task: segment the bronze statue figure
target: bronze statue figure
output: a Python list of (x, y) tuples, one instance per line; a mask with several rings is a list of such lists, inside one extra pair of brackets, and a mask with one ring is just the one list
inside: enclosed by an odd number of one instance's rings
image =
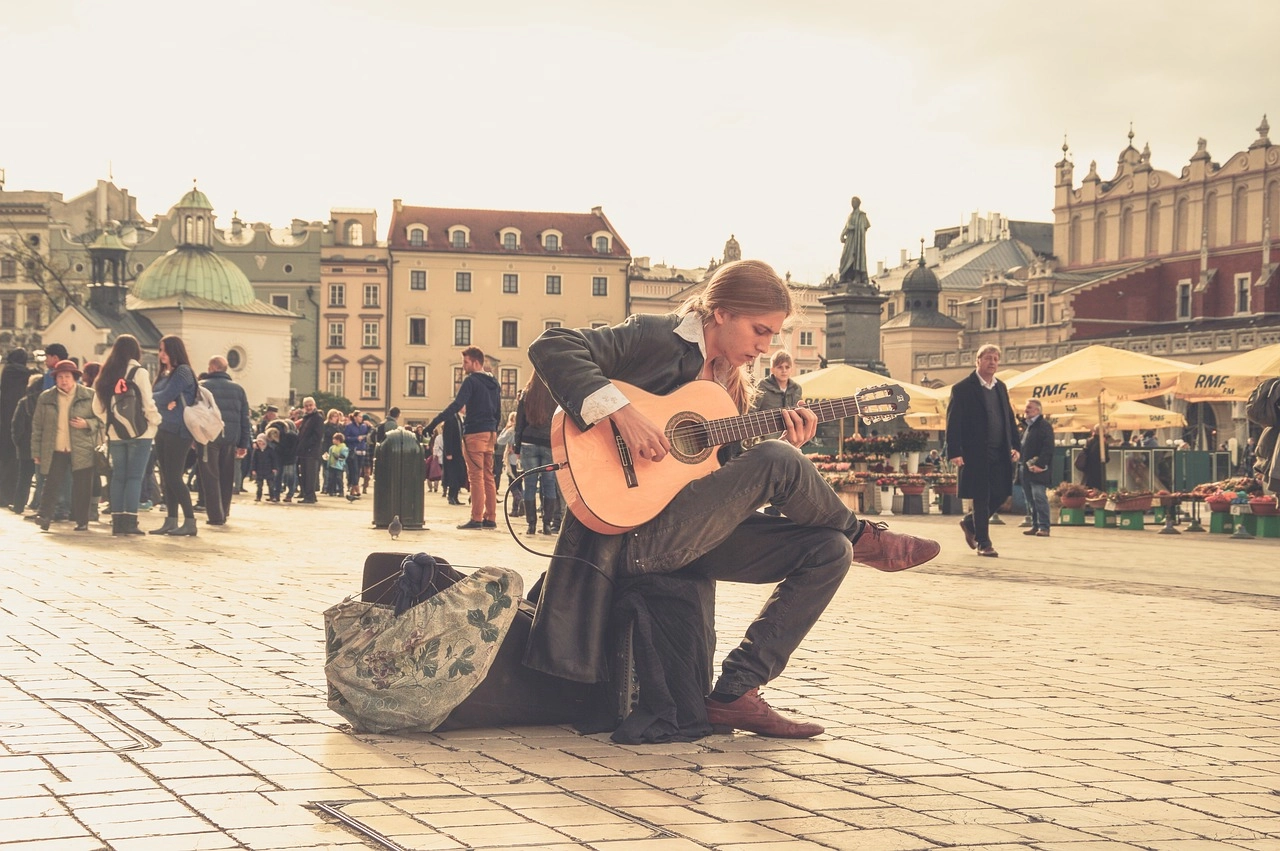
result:
[(851, 200), (852, 209), (846, 222), (841, 237), (844, 246), (839, 267), (839, 282), (868, 283), (868, 276), (866, 254), (866, 232), (870, 226), (869, 218), (861, 209), (860, 197), (854, 196)]

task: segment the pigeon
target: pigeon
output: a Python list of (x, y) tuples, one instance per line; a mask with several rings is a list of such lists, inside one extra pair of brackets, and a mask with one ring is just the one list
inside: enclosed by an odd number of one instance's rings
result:
[(393, 540), (397, 540), (403, 528), (399, 515), (395, 515), (390, 523), (388, 527), (388, 532)]

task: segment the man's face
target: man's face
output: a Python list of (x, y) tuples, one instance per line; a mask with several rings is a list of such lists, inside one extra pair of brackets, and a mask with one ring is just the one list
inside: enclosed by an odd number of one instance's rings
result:
[(1040, 416), (1041, 412), (1041, 406), (1032, 403), (1028, 403), (1024, 409), (1024, 414), (1027, 419)]
[(771, 367), (771, 373), (776, 380), (780, 383), (788, 382), (793, 369), (793, 363), (789, 361), (782, 361)]
[(61, 372), (55, 374), (55, 383), (58, 389), (65, 393), (71, 391), (75, 386), (77, 382), (76, 378), (72, 372)]
[(59, 359), (55, 354), (45, 354), (44, 364), (46, 369), (51, 369), (55, 366)]
[(316, 405), (314, 401), (308, 399), (304, 401), (303, 406), (304, 414), (309, 414), (316, 410)]
[(977, 360), (977, 372), (984, 381), (990, 382), (994, 377), (1000, 362), (1000, 354), (992, 350), (988, 350), (981, 355)]
[(474, 360), (469, 357), (465, 356), (463, 358), (463, 365), (464, 373), (469, 374), (475, 372), (480, 371), (482, 364), (478, 361)]

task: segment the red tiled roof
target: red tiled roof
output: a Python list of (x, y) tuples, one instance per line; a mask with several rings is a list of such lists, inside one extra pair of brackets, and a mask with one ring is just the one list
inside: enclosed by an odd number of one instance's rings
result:
[[(470, 253), (629, 258), (629, 249), (603, 213), (574, 213), (462, 209), (406, 206), (393, 213), (387, 240), (391, 250), (418, 250)], [(449, 238), (449, 229), (461, 225), (470, 231), (470, 240), (467, 248), (453, 248)], [(408, 228), (415, 223), (425, 225), (428, 230), (426, 243), (420, 247), (409, 245)], [(604, 230), (612, 235), (610, 252), (604, 256), (596, 253), (591, 235)], [(515, 250), (503, 249), (499, 232), (507, 228), (520, 230), (520, 247)], [(541, 236), (548, 229), (561, 233), (561, 251), (546, 251)]]

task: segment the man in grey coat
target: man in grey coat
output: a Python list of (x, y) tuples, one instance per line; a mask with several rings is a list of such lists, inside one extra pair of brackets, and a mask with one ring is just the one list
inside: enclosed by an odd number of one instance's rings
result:
[(222, 416), (224, 427), (221, 435), (200, 450), (200, 474), (209, 525), (224, 525), (229, 514), (238, 468), (237, 460), (246, 456), (252, 440), (247, 397), (243, 388), (232, 380), (228, 372), (228, 363), (225, 357), (217, 355), (209, 358), (207, 376), (201, 384), (212, 394)]

